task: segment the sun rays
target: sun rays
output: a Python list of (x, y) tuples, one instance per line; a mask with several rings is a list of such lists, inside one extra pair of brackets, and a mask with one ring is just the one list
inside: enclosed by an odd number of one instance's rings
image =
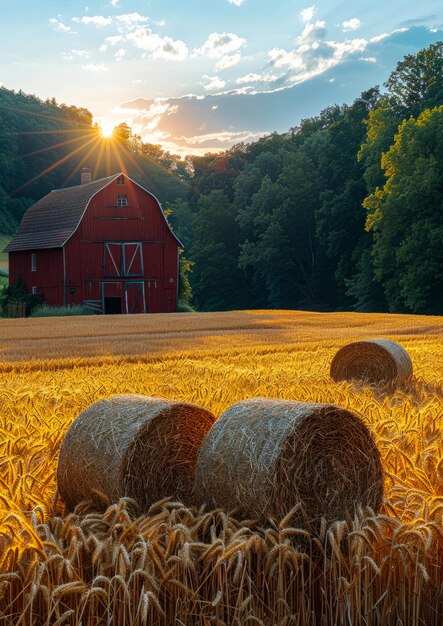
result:
[[(26, 180), (22, 179), (15, 189), (8, 191), (11, 197), (29, 196), (33, 198), (35, 194), (41, 196), (41, 184), (36, 192), (35, 184), (43, 178), (49, 175), (51, 180), (47, 186), (48, 191), (52, 188), (79, 184), (79, 170), (84, 166), (92, 168), (95, 180), (121, 171), (136, 178), (155, 193), (159, 193), (156, 183), (156, 172), (167, 175), (188, 188), (192, 186), (171, 167), (143, 152), (144, 145), (140, 137), (132, 134), (132, 129), (128, 127), (129, 137), (121, 137), (118, 131), (120, 126), (127, 125), (104, 119), (99, 119), (94, 122), (91, 115), (90, 120), (77, 117), (69, 118), (64, 110), (57, 110), (53, 115), (30, 110), (25, 111), (20, 107), (14, 107), (14, 113), (24, 117), (20, 130), (8, 130), (4, 128), (0, 134), (0, 138), (16, 137), (21, 148), (15, 158), (27, 164), (26, 168), (31, 170)], [(32, 129), (32, 118), (46, 119), (45, 128), (36, 130)]]

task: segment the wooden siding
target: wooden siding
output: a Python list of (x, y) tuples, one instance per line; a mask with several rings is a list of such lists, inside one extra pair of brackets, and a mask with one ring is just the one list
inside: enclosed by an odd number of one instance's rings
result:
[[(147, 312), (172, 312), (176, 310), (178, 272), (178, 243), (168, 226), (158, 203), (154, 197), (127, 179), (126, 185), (120, 185), (114, 180), (92, 198), (77, 229), (66, 244), (64, 250), (66, 273), (66, 303), (71, 304), (92, 303), (98, 310), (102, 308), (104, 298), (122, 298), (122, 311), (143, 312), (145, 303)], [(51, 305), (60, 305), (64, 303), (63, 284), (63, 249), (37, 250), (37, 272), (31, 272), (31, 251), (10, 253), (11, 285), (21, 273), (30, 292), (32, 286), (38, 286), (38, 293), (43, 293), (46, 302)], [(126, 194), (129, 206), (117, 207), (117, 197)], [(137, 251), (130, 273), (124, 271)], [(108, 251), (112, 250), (112, 260)]]

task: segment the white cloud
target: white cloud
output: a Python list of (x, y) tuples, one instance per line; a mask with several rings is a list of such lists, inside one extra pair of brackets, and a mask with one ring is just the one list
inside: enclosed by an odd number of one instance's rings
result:
[(243, 0), (228, 0), (228, 2), (237, 6), (239, 6), (245, 1)]
[(118, 7), (119, 5), (119, 0), (109, 0), (111, 1), (111, 5), (114, 7)]
[(154, 133), (159, 133), (160, 131), (156, 130), (163, 118), (171, 115), (177, 112), (179, 107), (177, 104), (172, 104), (160, 100), (156, 100), (150, 104), (149, 108), (127, 108), (120, 106), (116, 107), (113, 112), (120, 116), (124, 116), (130, 119), (130, 124), (135, 134), (140, 134), (145, 141)]
[(123, 48), (119, 48), (115, 54), (115, 58), (117, 62), (122, 61), (124, 57), (126, 54), (126, 50)]
[(263, 137), (266, 133), (266, 131), (255, 132), (246, 130), (247, 131), (225, 131), (209, 133), (205, 134), (186, 137), (182, 137), (188, 145), (197, 144), (201, 144), (210, 141), (214, 141), (218, 143), (226, 143), (231, 145), (234, 143), (238, 143), (244, 141), (251, 141)]
[(371, 43), (377, 43), (389, 37), (389, 33), (382, 33), (382, 34), (375, 36), (370, 39)]
[(289, 80), (290, 83), (299, 83), (319, 75), (341, 63), (344, 59), (355, 54), (364, 52), (369, 42), (364, 39), (353, 39), (342, 42), (330, 41), (316, 41), (310, 44), (303, 44), (289, 51), (279, 48), (272, 49), (268, 54), (271, 63), (274, 67), (281, 68), (286, 68), (290, 71)]
[(140, 84), (144, 81), (141, 79), (135, 79), (131, 82), (134, 84)]
[(93, 63), (82, 66), (84, 70), (100, 73), (98, 72), (104, 72), (108, 71), (108, 69), (103, 63), (91, 64)]
[(116, 16), (117, 21), (125, 28), (128, 30), (131, 30), (140, 24), (147, 23), (149, 20), (149, 18), (140, 14), (136, 12), (131, 13), (123, 14)]
[(344, 21), (342, 22), (341, 27), (341, 28), (343, 32), (354, 31), (358, 29), (361, 25), (361, 20), (358, 18), (351, 18), (350, 20)]
[(189, 50), (184, 42), (180, 40), (174, 40), (168, 36), (162, 37), (148, 28), (140, 26), (134, 31), (127, 35), (127, 40), (132, 42), (137, 48), (148, 51), (153, 58), (162, 58), (168, 60), (183, 60), (187, 58), (189, 54)]
[(211, 110), (216, 111), (218, 109), (218, 105), (213, 105), (212, 107), (211, 105)]
[(72, 60), (82, 58), (89, 58), (90, 56), (90, 52), (83, 50), (74, 49), (69, 52), (62, 52), (61, 55), (64, 60)]
[(299, 16), (303, 23), (308, 23), (312, 20), (315, 13), (316, 13), (317, 9), (314, 4), (304, 9), (303, 9), (299, 12)]
[(110, 44), (108, 45), (114, 46), (118, 43), (123, 41), (124, 39), (125, 38), (121, 35), (118, 35), (114, 36), (110, 36), (105, 39), (105, 44)]
[(270, 82), (275, 81), (278, 77), (278, 75), (272, 74), (267, 73), (262, 75), (255, 73), (250, 73), (236, 79), (236, 84), (244, 84), (262, 82)]
[(242, 57), (240, 53), (235, 53), (235, 54), (223, 56), (214, 66), (215, 71), (219, 71), (227, 69), (239, 63)]
[(211, 76), (205, 75), (201, 78), (203, 78), (204, 83), (202, 83), (206, 91), (218, 91), (224, 88), (227, 82), (223, 80), (216, 76)]
[(376, 57), (360, 57), (359, 60), (366, 62), (372, 63), (376, 63), (377, 61)]
[(297, 38), (300, 44), (306, 43), (306, 44), (315, 42), (316, 41), (325, 38), (326, 34), (326, 23), (322, 20), (318, 20), (315, 22), (306, 24), (301, 35)]
[(54, 28), (60, 32), (66, 33), (73, 34), (73, 33), (72, 29), (68, 26), (65, 25), (60, 19), (54, 18), (49, 18), (49, 23), (54, 26)]
[(215, 33), (210, 34), (207, 40), (200, 48), (195, 50), (195, 53), (212, 58), (220, 59), (224, 56), (238, 51), (243, 46), (247, 43), (245, 39), (233, 33)]
[(87, 25), (93, 25), (99, 28), (112, 24), (113, 20), (111, 17), (107, 17), (98, 15), (94, 16), (84, 16), (80, 18), (76, 17), (72, 18), (72, 22), (81, 23)]

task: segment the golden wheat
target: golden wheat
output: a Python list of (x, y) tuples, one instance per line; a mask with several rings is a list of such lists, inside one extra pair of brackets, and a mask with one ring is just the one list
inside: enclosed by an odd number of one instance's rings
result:
[[(443, 608), (441, 582), (443, 575), (443, 351), (441, 318), (381, 315), (319, 314), (268, 311), (52, 320), (4, 320), (0, 328), (2, 359), (0, 366), (0, 625), (171, 624), (362, 625), (440, 625)], [(103, 514), (91, 511), (84, 502), (70, 515), (56, 494), (55, 473), (62, 438), (77, 415), (96, 401), (113, 394), (139, 393), (199, 404), (218, 416), (232, 404), (250, 397), (268, 397), (338, 405), (362, 415), (380, 449), (384, 468), (386, 501), (380, 516), (361, 510), (353, 518), (322, 526), (316, 537), (293, 525), (297, 511), (289, 512), (278, 525), (257, 526), (253, 520), (240, 520), (225, 511), (186, 508), (182, 503), (166, 500), (152, 505), (147, 515), (134, 518), (135, 504), (127, 498), (111, 504)], [(329, 377), (329, 365), (337, 349), (347, 341), (379, 336), (391, 337), (406, 347), (414, 362), (414, 379), (393, 393), (380, 386), (364, 387), (349, 383), (334, 384)]]

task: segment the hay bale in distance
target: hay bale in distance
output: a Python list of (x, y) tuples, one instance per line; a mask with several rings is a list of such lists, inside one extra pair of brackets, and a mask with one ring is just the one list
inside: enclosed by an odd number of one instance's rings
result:
[(406, 350), (396, 342), (388, 339), (372, 339), (347, 344), (338, 351), (331, 362), (330, 373), (332, 379), (336, 382), (343, 380), (360, 380), (375, 384), (386, 383), (392, 383), (401, 384), (408, 381), (412, 376), (412, 362)]
[(211, 413), (195, 405), (138, 395), (122, 395), (108, 398), (96, 402), (79, 415), (68, 430), (61, 447), (57, 472), (59, 494), (71, 510), (83, 499), (90, 499), (99, 504), (100, 500), (96, 493), (103, 493), (113, 502), (124, 496), (136, 499), (142, 511), (154, 502), (168, 496), (173, 496), (189, 504), (193, 499), (195, 465), (199, 448), (204, 437), (216, 419)]
[(330, 405), (258, 398), (243, 401), (231, 407), (221, 415), (205, 438), (198, 457), (196, 472), (196, 496), (198, 501), (213, 507), (221, 507), (231, 510), (238, 509), (241, 514), (264, 521), (270, 517), (278, 521), (299, 503), (303, 508), (290, 523), (316, 530), (323, 516), (328, 522), (345, 518), (346, 512), (352, 513), (357, 505), (369, 506), (377, 511), (383, 499), (383, 476), (379, 452), (369, 431), (361, 419), (349, 411)]

